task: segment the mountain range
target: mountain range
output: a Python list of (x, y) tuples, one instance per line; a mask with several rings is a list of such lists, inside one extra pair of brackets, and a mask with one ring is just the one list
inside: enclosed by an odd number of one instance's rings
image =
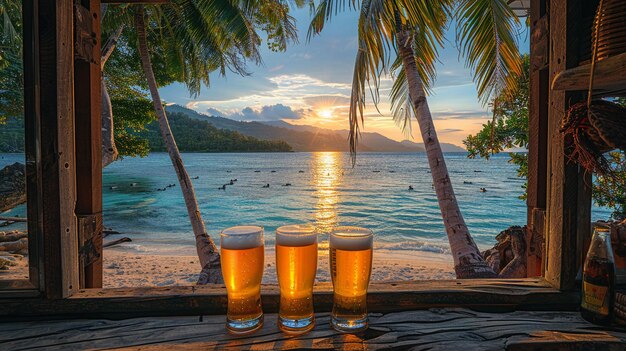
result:
[[(348, 131), (342, 130), (333, 130), (304, 125), (294, 125), (281, 120), (258, 122), (254, 121), (250, 122), (239, 121), (217, 116), (211, 116), (177, 105), (167, 105), (166, 112), (183, 114), (190, 118), (207, 122), (219, 129), (224, 129), (233, 131), (262, 140), (284, 141), (290, 145), (294, 151), (349, 151), (348, 136)], [(399, 142), (386, 137), (378, 133), (361, 133), (358, 149), (362, 152), (424, 152), (423, 144), (407, 140)], [(465, 150), (453, 144), (442, 143), (443, 152), (465, 152)]]

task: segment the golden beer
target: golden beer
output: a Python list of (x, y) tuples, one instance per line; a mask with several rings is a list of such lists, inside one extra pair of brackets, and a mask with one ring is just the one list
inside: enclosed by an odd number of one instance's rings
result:
[(220, 234), (221, 243), (221, 268), (228, 295), (227, 324), (227, 329), (234, 333), (245, 333), (253, 331), (261, 327), (263, 320), (263, 313), (261, 307), (260, 287), (264, 268), (264, 249), (263, 228), (255, 226), (240, 226), (228, 228)]
[(312, 298), (313, 286), (317, 269), (317, 234), (312, 226), (304, 225), (291, 225), (278, 228), (276, 232), (276, 260), (278, 280), (280, 289), (280, 303), (278, 323), (281, 330), (290, 333), (302, 333), (311, 329), (314, 325), (314, 316)]
[(334, 300), (331, 323), (334, 329), (344, 332), (354, 332), (366, 329), (368, 324), (366, 295), (371, 274), (373, 250), (373, 233), (368, 229), (356, 227), (338, 227), (331, 233), (329, 238), (331, 275), (334, 291)]

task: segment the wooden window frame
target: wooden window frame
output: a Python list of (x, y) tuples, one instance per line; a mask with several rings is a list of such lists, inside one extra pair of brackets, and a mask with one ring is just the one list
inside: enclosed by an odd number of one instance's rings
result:
[[(43, 315), (121, 318), (139, 316), (225, 313), (226, 291), (222, 285), (97, 289), (79, 289), (89, 285), (88, 266), (79, 264), (79, 227), (76, 213), (81, 205), (92, 217), (98, 215), (98, 191), (93, 191), (99, 175), (93, 168), (100, 165), (100, 150), (92, 147), (85, 156), (84, 143), (92, 139), (75, 133), (96, 133), (99, 129), (97, 108), (99, 95), (94, 79), (99, 71), (76, 67), (73, 40), (73, 0), (24, 0), (25, 86), (27, 145), (28, 224), (31, 235), (31, 279), (23, 290), (5, 290), (6, 286), (0, 286), (0, 318), (30, 317)], [(579, 293), (576, 288), (576, 276), (580, 267), (582, 239), (589, 235), (590, 199), (588, 176), (567, 162), (565, 155), (566, 143), (558, 132), (558, 124), (568, 105), (578, 95), (550, 91), (546, 81), (560, 71), (578, 65), (573, 45), (579, 30), (574, 19), (580, 16), (581, 0), (533, 0), (531, 11), (531, 34), (531, 52), (546, 55), (534, 61), (531, 76), (531, 95), (535, 101), (531, 106), (531, 126), (529, 158), (532, 162), (529, 178), (529, 225), (545, 237), (544, 262), (538, 269), (543, 277), (522, 279), (463, 280), (371, 283), (367, 302), (373, 313), (445, 306), (458, 306), (500, 310), (525, 309), (558, 310), (574, 309), (578, 305)], [(315, 286), (314, 298), (317, 311), (328, 311), (332, 303), (332, 286), (327, 282)], [(264, 311), (277, 311), (279, 296), (278, 286), (269, 285), (262, 288)], [(99, 0), (81, 0), (92, 9), (99, 9)], [(79, 88), (84, 98), (75, 102), (74, 90)], [(74, 75), (84, 75), (77, 84)], [(90, 180), (76, 179), (88, 175)], [(87, 94), (81, 89), (90, 89)]]

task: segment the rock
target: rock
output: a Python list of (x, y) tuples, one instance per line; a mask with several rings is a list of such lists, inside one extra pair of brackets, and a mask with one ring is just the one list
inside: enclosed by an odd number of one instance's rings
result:
[(0, 213), (8, 210), (16, 206), (26, 202), (26, 188), (25, 184), (26, 180), (25, 175), (25, 168), (23, 164), (17, 162), (13, 164), (5, 167), (0, 172)]

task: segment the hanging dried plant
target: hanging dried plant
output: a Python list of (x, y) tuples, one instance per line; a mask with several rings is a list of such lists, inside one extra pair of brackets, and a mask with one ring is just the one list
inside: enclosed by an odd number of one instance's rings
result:
[(618, 149), (626, 150), (626, 108), (618, 104), (604, 100), (593, 100), (590, 104), (582, 102), (572, 105), (568, 111), (562, 124), (561, 132), (572, 137), (573, 145), (568, 154), (569, 159), (578, 163), (589, 171), (604, 175), (610, 172), (609, 164), (603, 154), (611, 150)]

